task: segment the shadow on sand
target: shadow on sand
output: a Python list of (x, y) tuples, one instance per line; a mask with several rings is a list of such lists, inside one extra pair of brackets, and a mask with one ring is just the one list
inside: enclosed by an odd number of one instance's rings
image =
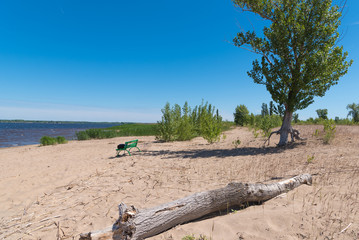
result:
[(155, 156), (160, 156), (170, 158), (205, 158), (214, 157), (221, 158), (237, 156), (252, 156), (270, 154), (275, 154), (280, 153), (286, 150), (295, 148), (301, 145), (305, 145), (305, 142), (295, 142), (291, 143), (284, 147), (246, 147), (234, 149), (202, 149), (190, 150), (172, 151), (168, 150), (150, 151), (144, 151), (140, 154)]

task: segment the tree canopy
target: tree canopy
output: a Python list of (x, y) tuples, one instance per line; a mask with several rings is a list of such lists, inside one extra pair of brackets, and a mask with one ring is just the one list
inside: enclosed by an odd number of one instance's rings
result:
[(285, 113), (288, 119), (282, 124), (290, 124), (284, 131), (288, 135), (293, 111), (305, 108), (313, 102), (316, 96), (322, 97), (329, 88), (338, 83), (340, 77), (347, 73), (349, 67), (353, 60), (347, 60), (348, 53), (344, 51), (342, 46), (338, 46), (339, 35), (338, 31), (341, 15), (340, 7), (332, 4), (332, 0), (233, 0), (234, 4), (243, 10), (252, 12), (269, 21), (268, 26), (264, 27), (263, 34), (258, 35), (255, 31), (239, 32), (233, 41), (235, 46), (241, 47), (261, 55), (261, 59), (254, 60), (252, 69), (247, 73), (256, 83), (265, 85), (275, 102), (285, 106)]
[(263, 29), (263, 37), (259, 37), (254, 31), (239, 32), (234, 40), (235, 46), (250, 46), (252, 51), (262, 55), (261, 61), (253, 61), (253, 69), (247, 73), (253, 78), (256, 83), (265, 85), (272, 96), (273, 100), (280, 104), (285, 104), (289, 111), (293, 111), (305, 108), (312, 103), (315, 96), (324, 96), (325, 92), (333, 85), (337, 84), (340, 77), (347, 73), (348, 68), (353, 61), (346, 61), (348, 53), (343, 51), (343, 47), (336, 45), (339, 38), (338, 28), (340, 24), (341, 13), (338, 6), (332, 6), (332, 0), (234, 0), (234, 4), (246, 11), (250, 11), (270, 21), (270, 26)]

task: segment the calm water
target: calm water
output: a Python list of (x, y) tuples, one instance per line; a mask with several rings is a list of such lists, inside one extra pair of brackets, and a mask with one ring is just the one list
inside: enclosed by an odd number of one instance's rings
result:
[(104, 128), (114, 126), (120, 124), (102, 123), (38, 123), (0, 123), (0, 148), (9, 147), (20, 146), (25, 145), (38, 144), (42, 136), (49, 136), (53, 137), (62, 136), (69, 140), (73, 140), (76, 139), (75, 133), (82, 130), (86, 129), (95, 128)]

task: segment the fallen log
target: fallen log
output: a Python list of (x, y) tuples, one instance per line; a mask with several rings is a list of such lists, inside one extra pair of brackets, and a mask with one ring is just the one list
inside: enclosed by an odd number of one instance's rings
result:
[(134, 206), (128, 207), (122, 202), (119, 206), (119, 218), (114, 225), (102, 230), (86, 233), (80, 235), (80, 240), (103, 240), (107, 239), (122, 240), (135, 240), (142, 239), (156, 235), (173, 227), (186, 222), (197, 219), (211, 213), (222, 210), (229, 209), (229, 207), (238, 206), (249, 203), (266, 201), (276, 196), (289, 191), (303, 184), (312, 184), (312, 177), (310, 174), (302, 174), (289, 179), (274, 183), (263, 184), (259, 183), (254, 184), (250, 183), (229, 183), (226, 187), (218, 189), (197, 193), (153, 208), (138, 210)]

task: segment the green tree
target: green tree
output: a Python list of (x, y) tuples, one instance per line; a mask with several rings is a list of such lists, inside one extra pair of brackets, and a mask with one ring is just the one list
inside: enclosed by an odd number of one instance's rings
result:
[(269, 115), (271, 115), (271, 116), (276, 112), (276, 108), (273, 102), (274, 101), (270, 101), (269, 108)]
[(299, 114), (297, 113), (293, 113), (293, 119), (294, 123), (297, 123), (299, 119)]
[(358, 104), (352, 103), (354, 104), (348, 104), (347, 106), (347, 110), (349, 110), (348, 116), (351, 116), (354, 122), (357, 123), (359, 122), (359, 104)]
[(244, 125), (248, 123), (249, 119), (249, 112), (246, 106), (244, 105), (240, 105), (236, 107), (234, 115), (234, 121), (236, 125), (244, 126)]
[(268, 115), (269, 115), (268, 107), (266, 103), (262, 103), (261, 116), (264, 117)]
[(269, 21), (270, 26), (263, 27), (263, 35), (259, 36), (253, 31), (239, 32), (233, 41), (235, 46), (244, 48), (261, 55), (261, 59), (253, 61), (253, 69), (247, 73), (258, 84), (263, 84), (270, 93), (274, 101), (285, 106), (285, 111), (282, 126), (276, 133), (280, 135), (279, 145), (285, 145), (288, 141), (288, 134), (296, 136), (297, 130), (293, 130), (291, 123), (293, 112), (305, 108), (314, 102), (316, 96), (322, 97), (329, 88), (338, 83), (340, 77), (346, 74), (350, 65), (352, 64), (352, 60), (346, 61), (348, 53), (343, 51), (343, 46), (337, 46), (339, 38), (338, 28), (340, 24), (341, 12), (340, 7), (332, 4), (332, 0), (233, 0), (234, 4), (243, 10), (252, 12)]
[(328, 116), (328, 110), (326, 109), (317, 109), (316, 112), (318, 116), (318, 118), (326, 120), (327, 118), (328, 120), (327, 114)]

